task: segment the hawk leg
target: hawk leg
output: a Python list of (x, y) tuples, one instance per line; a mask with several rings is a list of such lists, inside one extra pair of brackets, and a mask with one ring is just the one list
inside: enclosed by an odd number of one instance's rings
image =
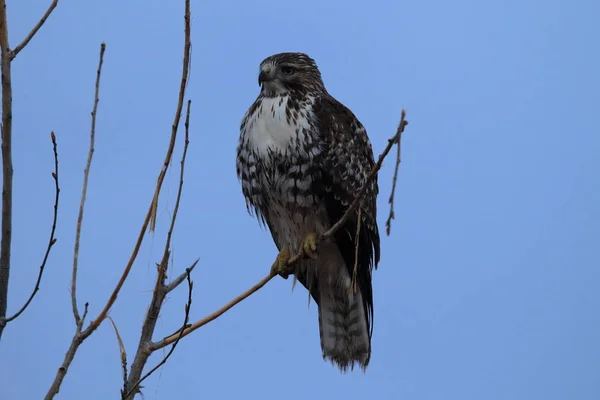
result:
[(276, 259), (271, 268), (271, 273), (278, 275), (285, 279), (287, 279), (289, 275), (293, 272), (292, 266), (288, 265), (288, 261), (290, 258), (290, 253), (288, 247), (284, 247), (279, 253), (276, 258)]
[(317, 250), (318, 240), (319, 235), (315, 232), (310, 232), (312, 233), (307, 234), (303, 240), (300, 247), (300, 253), (303, 257), (308, 258), (315, 260), (318, 258)]

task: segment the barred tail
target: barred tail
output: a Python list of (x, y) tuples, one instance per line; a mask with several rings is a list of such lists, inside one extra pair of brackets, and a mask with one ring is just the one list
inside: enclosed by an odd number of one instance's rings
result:
[(321, 244), (317, 273), (319, 280), (319, 320), (320, 338), (323, 357), (330, 360), (339, 367), (341, 371), (345, 372), (349, 366), (352, 370), (356, 362), (364, 371), (369, 363), (371, 348), (370, 331), (362, 295), (358, 286), (354, 292), (351, 287), (351, 280), (347, 269), (337, 247), (331, 242)]

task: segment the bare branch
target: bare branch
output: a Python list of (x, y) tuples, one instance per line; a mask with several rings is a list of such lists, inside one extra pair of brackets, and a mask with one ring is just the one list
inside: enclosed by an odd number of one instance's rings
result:
[(17, 312), (12, 316), (6, 319), (6, 323), (7, 323), (17, 318), (21, 313), (25, 311), (39, 290), (41, 281), (50, 252), (57, 239), (54, 237), (57, 223), (59, 198), (60, 191), (59, 184), (59, 174), (58, 169), (59, 165), (58, 161), (57, 144), (54, 132), (51, 132), (51, 138), (53, 146), (54, 160), (55, 171), (51, 174), (55, 183), (55, 200), (54, 205), (53, 220), (50, 237), (42, 263), (40, 266), (36, 283), (33, 291), (28, 299), (18, 312)]
[(12, 160), (12, 94), (11, 65), (5, 0), (0, 0), (0, 66), (2, 93), (1, 153), (2, 157), (2, 212), (0, 250), (0, 339), (4, 330), (7, 307), (8, 289), (10, 271), (12, 228), (13, 171)]
[(109, 315), (107, 318), (111, 323), (114, 329), (118, 342), (121, 361), (122, 373), (123, 381), (125, 386), (127, 379), (127, 355), (125, 347), (117, 327), (113, 319)]
[[(168, 231), (162, 260), (158, 266), (157, 277), (150, 306), (142, 327), (142, 331), (135, 358), (132, 364), (129, 379), (122, 392), (124, 399), (133, 396), (132, 392), (137, 390), (139, 383), (149, 375), (148, 373), (144, 378), (140, 378), (147, 360), (152, 352), (147, 350), (151, 343), (157, 320), (165, 298), (168, 292), (168, 287), (165, 283), (171, 240), (175, 225), (182, 193), (184, 180), (185, 164), (189, 142), (189, 124), (191, 101), (188, 101), (187, 106), (185, 125), (185, 136), (184, 147), (181, 161), (179, 185), (173, 213), (171, 219), (170, 227)], [(192, 268), (188, 268), (187, 273), (189, 282), (189, 273)], [(187, 316), (183, 329), (187, 323)], [(191, 267), (195, 267), (195, 263)]]
[[(150, 351), (154, 351), (164, 347), (176, 341), (180, 336), (185, 337), (197, 329), (218, 318), (233, 307), (259, 290), (276, 275), (271, 272), (252, 287), (232, 300), (216, 311), (209, 315), (195, 322), (189, 326), (180, 334), (176, 332), (155, 343), (150, 346)], [(361, 202), (368, 187), (375, 178), (378, 172), (381, 168), (385, 159), (393, 146), (401, 137), (403, 129), (398, 131), (394, 137), (390, 138), (386, 147), (379, 157), (371, 172), (370, 172), (364, 185), (357, 193), (354, 200), (340, 219), (327, 231), (319, 236), (319, 241), (332, 236), (348, 219), (355, 211)], [(287, 264), (291, 266), (299, 260), (302, 256), (298, 254), (288, 260)], [(404, 120), (405, 112), (403, 109), (402, 116)], [(401, 125), (406, 126), (406, 121)]]
[(94, 100), (93, 108), (91, 115), (90, 143), (87, 161), (84, 171), (83, 185), (76, 230), (73, 261), (71, 287), (71, 297), (72, 307), (75, 323), (78, 324), (80, 318), (77, 305), (77, 299), (76, 292), (77, 284), (78, 262), (80, 242), (81, 231), (87, 192), (89, 176), (94, 151), (97, 108), (99, 101), (99, 89), (104, 55), (106, 47), (105, 42), (101, 43), (99, 61), (96, 78)]
[[(165, 243), (164, 256), (168, 256), (171, 245), (171, 240), (175, 225), (176, 219), (178, 214), (179, 206), (183, 189), (185, 165), (189, 143), (189, 127), (191, 103), (191, 100), (188, 100), (187, 104), (186, 117), (184, 125), (185, 129), (185, 133), (184, 146), (182, 156), (180, 163), (180, 177), (177, 195), (170, 226), (167, 234), (167, 238)], [(165, 258), (162, 264), (167, 265), (167, 259)]]
[(404, 131), (405, 127), (408, 123), (405, 119), (406, 113), (404, 108), (401, 113), (401, 119), (397, 129), (396, 135), (393, 142), (397, 144), (397, 152), (391, 192), (388, 202), (390, 205), (390, 211), (389, 216), (386, 222), (386, 234), (389, 236), (391, 233), (391, 221), (395, 218), (394, 209), (394, 202), (395, 192), (399, 167), (401, 160), (401, 136)]
[(76, 330), (68, 350), (65, 355), (63, 362), (57, 371), (55, 378), (46, 395), (43, 399), (48, 400), (52, 400), (56, 394), (58, 394), (63, 380), (66, 375), (71, 364), (75, 356), (77, 350), (83, 339), (81, 334), (82, 326), (88, 311), (88, 303), (85, 303), (84, 308), (84, 312), (77, 325)]
[(10, 60), (12, 61), (18, 54), (29, 42), (35, 35), (42, 26), (46, 21), (58, 3), (58, 0), (53, 0), (46, 12), (38, 22), (20, 44), (15, 47), (10, 53)]
[(186, 269), (186, 274), (188, 285), (188, 300), (185, 306), (185, 315), (183, 324), (179, 331), (177, 338), (169, 351), (161, 361), (147, 373), (142, 377), (133, 385), (131, 385), (129, 389), (121, 398), (126, 399), (134, 393), (136, 393), (139, 391), (140, 385), (143, 381), (151, 375), (163, 365), (165, 364), (174, 351), (176, 347), (183, 335), (183, 332), (187, 326), (189, 319), (189, 315), (192, 301), (192, 297), (193, 283), (190, 278), (191, 268)]

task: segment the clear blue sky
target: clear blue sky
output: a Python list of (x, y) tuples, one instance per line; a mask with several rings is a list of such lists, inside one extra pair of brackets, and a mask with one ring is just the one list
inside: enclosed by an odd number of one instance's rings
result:
[[(291, 282), (278, 279), (218, 320), (182, 341), (167, 366), (145, 383), (145, 399), (239, 398), (288, 399), (487, 399), (600, 399), (600, 211), (598, 106), (600, 102), (599, 1), (341, 1), (212, 1), (193, 1), (193, 59), (188, 95), (193, 100), (191, 139), (183, 199), (174, 242), (174, 277), (199, 256), (191, 316), (196, 321), (264, 277), (276, 253), (271, 237), (247, 214), (234, 167), (240, 119), (257, 94), (257, 66), (264, 57), (280, 51), (305, 51), (317, 60), (330, 93), (352, 109), (366, 126), (377, 154), (384, 148), (405, 106), (410, 122), (404, 140), (393, 234), (383, 238), (381, 267), (374, 273), (375, 321), (372, 359), (366, 375), (358, 371), (344, 375), (321, 359), (316, 312), (301, 287), (291, 292)], [(97, 127), (97, 142), (84, 224), (80, 262), (79, 303), (90, 302), (90, 316), (96, 316), (122, 271), (146, 211), (168, 142), (181, 72), (183, 1), (105, 1), (61, 1), (48, 23), (13, 63), (15, 204), (13, 255), (9, 311), (21, 305), (32, 288), (50, 229), (53, 192), (50, 131), (55, 130), (59, 142), (62, 197), (56, 246), (51, 255), (40, 293), (25, 314), (6, 329), (0, 345), (0, 386), (5, 400), (40, 399), (49, 386), (74, 331), (68, 290), (76, 219), (87, 147), (96, 67), (101, 40), (107, 43)], [(159, 207), (159, 231), (148, 236), (133, 270), (111, 314), (121, 330), (131, 363), (152, 286), (176, 192), (181, 141)], [(58, 399), (118, 399), (121, 380), (118, 347), (111, 324), (105, 323), (79, 350)], [(19, 43), (46, 8), (49, 0), (8, 1), (11, 44)], [(181, 324), (186, 295), (184, 288), (168, 297), (154, 338), (169, 334)], [(384, 230), (393, 163), (390, 158), (380, 175), (379, 223)]]

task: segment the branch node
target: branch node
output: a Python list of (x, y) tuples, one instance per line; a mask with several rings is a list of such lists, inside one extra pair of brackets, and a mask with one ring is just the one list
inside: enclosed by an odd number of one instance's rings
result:
[(11, 62), (18, 54), (30, 41), (35, 35), (46, 21), (58, 3), (58, 0), (53, 0), (52, 2), (44, 14), (37, 23), (19, 45), (16, 46), (13, 50), (8, 53)]

